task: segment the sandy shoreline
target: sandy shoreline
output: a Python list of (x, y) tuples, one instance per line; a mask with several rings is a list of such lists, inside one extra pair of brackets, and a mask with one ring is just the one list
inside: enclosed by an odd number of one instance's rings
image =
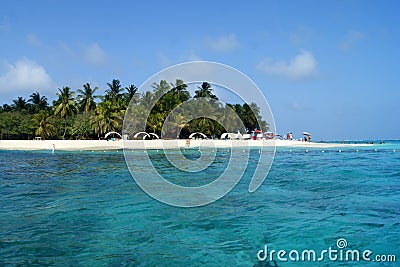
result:
[[(186, 139), (180, 139), (178, 140), (145, 140), (114, 141), (98, 140), (43, 140), (39, 141), (33, 140), (0, 140), (0, 150), (53, 150), (53, 143), (56, 150), (114, 150), (126, 148), (133, 149), (170, 149), (184, 147), (188, 147)], [(323, 143), (305, 142), (293, 140), (190, 140), (190, 147), (196, 147), (200, 146), (205, 147), (257, 147), (266, 146), (287, 147), (325, 148), (340, 147), (347, 147), (366, 146), (366, 144), (349, 144)]]

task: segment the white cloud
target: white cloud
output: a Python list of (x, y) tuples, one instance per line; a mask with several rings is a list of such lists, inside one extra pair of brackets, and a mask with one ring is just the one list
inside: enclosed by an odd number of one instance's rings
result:
[(273, 61), (267, 58), (263, 60), (257, 65), (257, 69), (269, 75), (274, 76), (279, 76), (284, 77), (295, 80), (302, 80), (312, 78), (316, 76), (318, 72), (317, 67), (317, 62), (311, 52), (307, 51), (302, 51), (288, 62), (284, 61), (285, 60)]
[(341, 51), (346, 52), (350, 51), (351, 50), (355, 47), (357, 43), (364, 39), (365, 36), (364, 33), (357, 31), (352, 31), (348, 32), (344, 39), (338, 46)]
[(100, 47), (98, 43), (93, 43), (85, 47), (84, 52), (84, 58), (87, 63), (96, 66), (104, 66), (108, 61), (108, 57), (104, 50)]
[(38, 46), (42, 46), (43, 44), (41, 40), (33, 33), (28, 33), (30, 34), (27, 34), (26, 38), (29, 44), (30, 43), (31, 45)]
[(27, 98), (32, 92), (37, 91), (43, 94), (49, 92), (55, 86), (51, 78), (43, 67), (39, 65), (35, 62), (25, 58), (18, 61), (14, 64), (5, 63), (6, 71), (0, 75), (0, 92), (2, 100), (8, 102), (12, 99), (14, 99), (18, 96), (22, 96)]
[(218, 37), (214, 38), (210, 37), (206, 37), (205, 42), (208, 47), (213, 50), (217, 52), (231, 52), (239, 47), (239, 43), (235, 35), (233, 34), (228, 34), (230, 35), (225, 35)]

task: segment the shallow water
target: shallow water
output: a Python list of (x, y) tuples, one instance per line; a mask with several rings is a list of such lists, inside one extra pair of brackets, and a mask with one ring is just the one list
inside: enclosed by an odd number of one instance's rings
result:
[[(254, 194), (247, 191), (258, 153), (256, 149), (252, 150), (248, 169), (239, 184), (228, 195), (213, 203), (199, 208), (178, 208), (163, 204), (146, 195), (133, 180), (127, 168), (122, 151), (96, 152), (57, 152), (53, 155), (48, 151), (0, 151), (0, 265), (26, 265), (47, 266), (51, 265), (76, 266), (287, 266), (365, 266), (365, 262), (335, 262), (326, 260), (319, 263), (280, 262), (270, 263), (257, 260), (257, 252), (266, 245), (271, 249), (297, 250), (312, 249), (317, 251), (336, 246), (337, 239), (346, 238), (349, 248), (363, 250), (368, 249), (377, 254), (395, 254), (400, 261), (400, 145), (396, 143), (360, 148), (324, 149), (315, 148), (301, 149), (279, 148), (269, 175), (260, 188)], [(229, 153), (217, 151), (218, 160), (208, 169), (190, 177), (172, 168), (160, 153), (152, 150), (151, 156), (159, 171), (163, 172), (175, 182), (193, 186), (208, 182), (226, 166)], [(193, 151), (187, 154), (187, 158), (199, 157)], [(382, 266), (377, 263), (368, 263), (368, 266)], [(383, 266), (396, 266), (394, 262)], [(138, 153), (137, 161), (142, 160)]]

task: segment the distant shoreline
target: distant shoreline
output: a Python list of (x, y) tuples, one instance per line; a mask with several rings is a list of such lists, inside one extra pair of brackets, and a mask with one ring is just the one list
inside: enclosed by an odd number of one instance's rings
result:
[(275, 145), (277, 147), (290, 147), (319, 148), (348, 147), (370, 146), (370, 144), (351, 144), (305, 142), (296, 140), (212, 140), (208, 139), (202, 140), (190, 140), (190, 144), (188, 144), (186, 139), (175, 139), (173, 140), (120, 140), (116, 141), (98, 140), (19, 140), (0, 140), (0, 150), (53, 150), (53, 144), (54, 146), (54, 150), (68, 150), (72, 151), (89, 150), (116, 150), (125, 148), (132, 149), (169, 149), (191, 147), (214, 147), (218, 148), (231, 147), (270, 147)]

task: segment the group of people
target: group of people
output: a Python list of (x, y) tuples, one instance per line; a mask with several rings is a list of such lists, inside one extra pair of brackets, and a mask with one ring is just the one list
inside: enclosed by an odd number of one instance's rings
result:
[[(308, 133), (303, 133), (304, 136), (303, 139), (300, 139), (305, 142), (310, 142), (311, 140), (311, 135)], [(286, 139), (289, 140), (293, 140), (293, 135), (291, 132), (286, 134)]]
[(271, 140), (275, 138), (275, 134), (272, 132), (267, 132), (263, 133), (259, 130), (255, 130), (257, 131), (253, 131), (250, 135), (252, 140), (258, 140), (262, 139)]

